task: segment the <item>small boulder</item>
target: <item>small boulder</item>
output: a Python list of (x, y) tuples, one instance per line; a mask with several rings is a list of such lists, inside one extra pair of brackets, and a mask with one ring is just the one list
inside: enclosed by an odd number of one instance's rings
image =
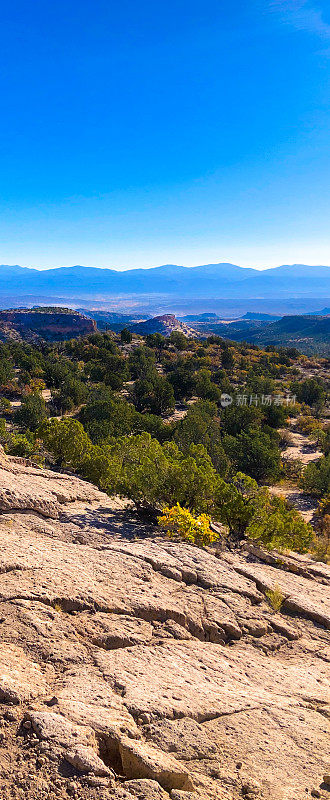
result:
[(92, 735), (88, 728), (76, 725), (61, 715), (53, 712), (44, 711), (36, 712), (32, 711), (26, 713), (25, 720), (22, 725), (32, 727), (34, 731), (40, 739), (54, 742), (59, 745), (63, 745), (70, 746), (78, 737), (81, 744), (89, 744), (92, 737)]
[(113, 775), (112, 771), (108, 768), (91, 747), (80, 745), (66, 751), (64, 755), (66, 761), (72, 765), (77, 770), (82, 773), (92, 773), (97, 776), (111, 776)]

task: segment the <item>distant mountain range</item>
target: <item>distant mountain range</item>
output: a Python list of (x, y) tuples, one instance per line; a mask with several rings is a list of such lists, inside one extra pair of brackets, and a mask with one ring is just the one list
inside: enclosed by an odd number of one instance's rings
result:
[(197, 298), (199, 302), (204, 299), (211, 300), (231, 298), (242, 300), (306, 298), (330, 298), (330, 266), (286, 265), (261, 271), (251, 268), (244, 268), (228, 263), (220, 263), (189, 267), (168, 265), (147, 269), (136, 269), (125, 271), (80, 266), (64, 267), (42, 271), (18, 266), (0, 265), (0, 302), (2, 307), (21, 304), (70, 301), (82, 305), (82, 301), (109, 302), (116, 298), (127, 298), (129, 304), (146, 298), (160, 304), (167, 301)]

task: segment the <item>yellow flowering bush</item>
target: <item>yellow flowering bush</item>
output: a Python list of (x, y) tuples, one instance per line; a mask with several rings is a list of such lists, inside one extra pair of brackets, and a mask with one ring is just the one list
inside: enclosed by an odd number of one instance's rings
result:
[(169, 537), (179, 536), (186, 541), (201, 547), (213, 544), (220, 536), (210, 529), (210, 518), (207, 514), (202, 514), (195, 516), (187, 509), (183, 507), (178, 503), (172, 507), (164, 507), (162, 515), (158, 517), (158, 524), (165, 529)]

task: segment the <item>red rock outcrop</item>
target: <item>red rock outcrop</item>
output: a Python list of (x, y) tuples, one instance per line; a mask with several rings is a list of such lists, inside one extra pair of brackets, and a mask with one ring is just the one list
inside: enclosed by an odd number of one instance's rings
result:
[(154, 333), (159, 333), (166, 337), (170, 336), (171, 332), (180, 332), (189, 337), (197, 337), (198, 335), (196, 331), (191, 327), (179, 321), (174, 314), (164, 314), (139, 323), (128, 325), (129, 329), (134, 332), (143, 336)]

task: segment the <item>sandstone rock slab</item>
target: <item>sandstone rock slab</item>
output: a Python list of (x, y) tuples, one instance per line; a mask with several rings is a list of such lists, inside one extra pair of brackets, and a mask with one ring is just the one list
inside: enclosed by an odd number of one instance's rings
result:
[[(329, 772), (326, 754), (330, 712), (329, 693), (330, 634), (328, 630), (330, 567), (293, 554), (267, 553), (255, 547), (215, 553), (166, 539), (131, 512), (129, 502), (109, 498), (79, 478), (38, 469), (18, 459), (5, 458), (0, 452), (0, 704), (3, 721), (1, 743), (3, 796), (5, 800), (35, 799), (36, 787), (41, 798), (67, 800), (69, 792), (79, 800), (134, 800), (139, 794), (170, 792), (175, 800), (232, 800), (252, 796), (257, 785), (261, 800), (299, 800), (308, 794), (327, 798), (323, 776)], [(277, 582), (286, 597), (280, 612), (274, 614), (265, 592)], [(8, 714), (7, 703), (17, 703), (16, 715)], [(30, 729), (21, 726), (22, 719), (32, 724)], [(66, 751), (71, 763), (60, 761)]]
[(20, 703), (46, 693), (49, 689), (48, 685), (39, 665), (26, 656), (25, 652), (20, 648), (10, 644), (2, 642), (0, 645), (0, 702)]

